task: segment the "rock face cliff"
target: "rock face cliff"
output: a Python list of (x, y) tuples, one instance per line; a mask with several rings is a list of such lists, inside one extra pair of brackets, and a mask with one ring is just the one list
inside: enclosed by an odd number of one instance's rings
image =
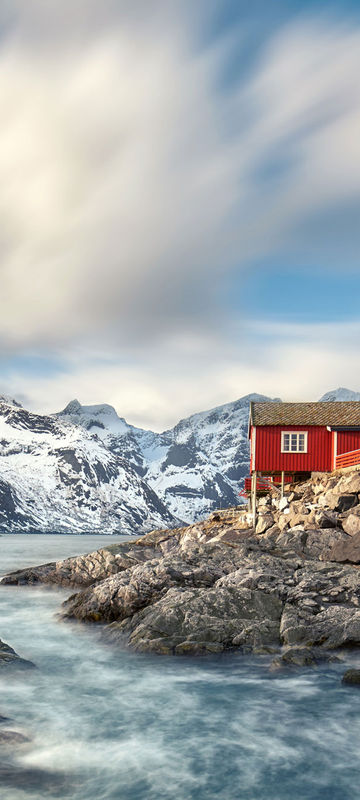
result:
[(73, 587), (77, 591), (64, 604), (63, 617), (86, 622), (102, 622), (104, 635), (111, 641), (128, 645), (137, 651), (179, 655), (184, 654), (216, 653), (236, 648), (257, 653), (274, 653), (274, 666), (284, 663), (311, 664), (338, 648), (360, 646), (360, 528), (360, 471), (353, 470), (334, 475), (317, 475), (288, 493), (281, 501), (277, 493), (261, 501), (256, 531), (249, 527), (246, 511), (237, 509), (214, 513), (204, 522), (171, 530), (156, 530), (134, 541), (110, 545), (92, 554), (16, 572), (2, 580), (7, 584), (47, 582)]

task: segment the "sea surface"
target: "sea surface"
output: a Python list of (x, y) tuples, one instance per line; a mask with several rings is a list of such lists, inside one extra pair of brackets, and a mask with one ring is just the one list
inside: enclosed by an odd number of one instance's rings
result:
[[(0, 637), (14, 647), (20, 655), (35, 662), (37, 669), (15, 673), (0, 673), (0, 713), (12, 719), (0, 728), (22, 731), (32, 742), (0, 755), (0, 800), (40, 800), (44, 798), (70, 798), (76, 800), (253, 800), (356, 800), (360, 795), (360, 690), (341, 686), (341, 677), (349, 661), (313, 669), (300, 669), (279, 674), (270, 672), (268, 658), (245, 657), (239, 653), (191, 659), (137, 655), (102, 643), (99, 628), (59, 622), (56, 616), (62, 601), (71, 592), (47, 587), (0, 587)], [(0, 572), (95, 550), (105, 541), (102, 536), (76, 536), (4, 535), (0, 537)], [(356, 652), (350, 660), (360, 666)]]

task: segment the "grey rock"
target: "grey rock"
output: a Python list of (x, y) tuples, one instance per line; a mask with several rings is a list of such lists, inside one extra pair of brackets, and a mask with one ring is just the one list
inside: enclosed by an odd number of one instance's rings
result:
[(0, 671), (11, 668), (18, 669), (30, 669), (36, 667), (32, 662), (22, 658), (15, 652), (15, 650), (1, 640), (0, 641)]
[[(343, 490), (350, 475), (330, 476), (318, 475), (297, 488), (296, 496), (282, 512), (266, 503), (262, 504), (256, 531), (245, 526), (246, 515), (236, 511), (214, 512), (208, 519), (190, 526), (169, 530), (156, 530), (134, 541), (108, 546), (90, 555), (20, 571), (8, 577), (5, 582), (50, 582), (77, 587), (78, 591), (65, 602), (62, 615), (67, 619), (103, 623), (102, 634), (112, 641), (125, 644), (139, 651), (163, 654), (188, 654), (216, 653), (233, 648), (256, 652), (272, 652), (281, 645), (284, 649), (275, 657), (283, 666), (290, 663), (298, 665), (313, 663), (328, 652), (343, 647), (360, 646), (360, 571), (353, 565), (360, 562), (360, 534), (350, 536), (336, 524), (340, 518), (345, 526), (352, 513), (358, 520), (359, 504), (340, 515), (319, 502), (332, 491), (335, 498), (354, 493)], [(290, 528), (290, 521), (303, 520)]]
[(321, 646), (327, 649), (335, 649), (346, 646), (360, 645), (360, 611), (334, 604), (317, 613), (303, 609), (292, 609), (292, 613), (287, 612), (283, 617), (281, 627), (282, 640), (284, 644), (295, 644), (300, 643), (310, 647)]
[(282, 604), (276, 597), (243, 587), (222, 586), (220, 590), (214, 588), (210, 590), (192, 589), (183, 591), (177, 588), (170, 589), (162, 599), (121, 625), (112, 626), (110, 630), (112, 637), (126, 633), (130, 646), (137, 651), (167, 654), (198, 654), (212, 652), (218, 652), (240, 646), (251, 651), (255, 646), (277, 642)]
[(341, 541), (336, 542), (329, 552), (329, 560), (337, 562), (359, 564), (360, 562), (360, 533), (358, 533), (353, 536), (349, 536)]
[(350, 494), (344, 494), (339, 496), (337, 504), (335, 508), (335, 512), (344, 513), (358, 504), (358, 495), (354, 493)]
[(261, 534), (265, 533), (268, 529), (272, 527), (274, 523), (274, 517), (271, 513), (267, 513), (262, 515), (259, 515), (255, 530), (257, 534)]
[(314, 518), (315, 526), (321, 529), (326, 528), (336, 528), (337, 526), (338, 515), (333, 511), (319, 510), (315, 512)]
[(312, 529), (307, 532), (306, 544), (304, 550), (306, 557), (317, 558), (322, 561), (332, 561), (331, 555), (330, 555), (334, 546), (340, 542), (347, 542), (349, 539), (348, 535), (340, 529), (331, 527), (330, 529)]
[(294, 647), (287, 648), (281, 655), (276, 656), (271, 663), (270, 668), (271, 670), (278, 669), (282, 669), (289, 666), (316, 666), (318, 663), (318, 659), (312, 649), (307, 647)]
[(290, 528), (301, 527), (304, 529), (306, 529), (314, 527), (314, 517), (309, 514), (305, 515), (300, 513), (293, 513), (290, 510), (290, 514), (286, 521), (289, 524)]
[(234, 550), (230, 547), (219, 543), (202, 544), (191, 540), (184, 540), (176, 553), (147, 561), (108, 578), (94, 586), (70, 597), (64, 604), (66, 618), (76, 618), (80, 620), (110, 622), (114, 620), (124, 619), (134, 614), (142, 608), (157, 601), (171, 586), (190, 587), (210, 587), (223, 575), (234, 570), (238, 564), (242, 553), (241, 549)]
[(89, 586), (104, 579), (110, 575), (119, 573), (135, 565), (153, 559), (157, 554), (161, 555), (164, 549), (170, 550), (177, 532), (165, 531), (152, 531), (149, 535), (135, 541), (113, 544), (87, 555), (68, 559), (14, 572), (2, 578), (1, 583), (11, 585), (17, 585), (43, 583), (57, 584), (63, 586)]
[(342, 678), (342, 683), (347, 685), (358, 686), (360, 687), (360, 670), (358, 669), (348, 669), (344, 674)]
[(319, 647), (314, 648), (303, 646), (295, 645), (283, 648), (281, 652), (277, 654), (270, 664), (271, 671), (293, 667), (316, 666), (324, 661), (329, 662), (337, 662), (341, 660), (335, 655), (326, 651)]
[(339, 493), (343, 494), (347, 494), (351, 493), (360, 494), (360, 471), (355, 467), (351, 472), (347, 472), (341, 476), (340, 480), (336, 479), (336, 484), (334, 484), (338, 486)]
[(360, 533), (360, 505), (357, 505), (341, 517), (342, 525), (344, 530), (349, 536), (353, 536)]

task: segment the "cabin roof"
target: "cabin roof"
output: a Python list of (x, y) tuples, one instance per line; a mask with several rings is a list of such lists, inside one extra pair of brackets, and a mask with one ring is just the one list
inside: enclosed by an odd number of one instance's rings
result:
[(349, 426), (360, 427), (360, 401), (336, 401), (334, 402), (311, 402), (299, 403), (265, 402), (251, 402), (250, 407), (250, 425), (259, 426), (282, 426), (286, 425), (317, 426)]

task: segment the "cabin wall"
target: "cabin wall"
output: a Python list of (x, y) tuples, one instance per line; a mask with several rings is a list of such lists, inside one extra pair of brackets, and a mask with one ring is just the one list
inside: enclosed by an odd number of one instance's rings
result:
[[(255, 463), (252, 459), (252, 469), (262, 472), (280, 471), (291, 472), (332, 471), (332, 436), (326, 427), (310, 426), (265, 426), (256, 428), (256, 444)], [(307, 453), (281, 453), (281, 431), (308, 431)]]
[(337, 431), (337, 454), (338, 455), (355, 450), (360, 449), (360, 430), (358, 431)]
[(256, 451), (256, 429), (252, 426), (251, 425), (250, 434), (250, 473), (255, 469), (255, 465), (254, 458)]

